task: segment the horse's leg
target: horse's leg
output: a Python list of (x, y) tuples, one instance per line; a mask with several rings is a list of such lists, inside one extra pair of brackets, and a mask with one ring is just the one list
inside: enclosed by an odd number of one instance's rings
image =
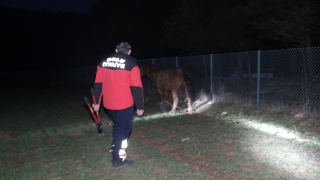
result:
[(169, 91), (165, 90), (164, 91), (163, 95), (164, 99), (163, 97), (163, 102), (170, 104), (169, 101)]
[(166, 107), (167, 110), (171, 109), (173, 106), (173, 104), (169, 102), (169, 97), (170, 91), (164, 90), (163, 98), (164, 96), (163, 101), (163, 106)]
[(164, 97), (164, 93), (165, 93), (162, 89), (158, 88), (156, 88), (156, 89), (159, 94), (161, 98), (162, 103), (163, 102), (165, 98)]
[(161, 98), (160, 109), (161, 107), (162, 112), (167, 112), (166, 104), (169, 103), (168, 100), (168, 92), (166, 90), (159, 88), (157, 88), (157, 92), (158, 92)]
[(191, 99), (190, 99), (187, 86), (184, 87), (185, 91), (186, 97), (188, 108), (188, 113), (191, 114), (192, 114)]
[(170, 114), (174, 113), (178, 103), (178, 95), (177, 90), (172, 90), (173, 103), (171, 111), (169, 112)]

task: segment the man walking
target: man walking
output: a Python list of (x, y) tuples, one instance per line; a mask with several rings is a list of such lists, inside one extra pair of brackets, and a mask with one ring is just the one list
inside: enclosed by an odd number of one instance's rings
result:
[(94, 84), (94, 96), (95, 94), (97, 104), (92, 106), (95, 111), (99, 111), (102, 98), (103, 100), (103, 105), (108, 111), (110, 117), (114, 124), (112, 135), (112, 146), (111, 150), (113, 158), (112, 163), (113, 161), (112, 167), (118, 167), (124, 165), (132, 165), (133, 161), (126, 160), (126, 150), (128, 146), (128, 139), (132, 129), (132, 124), (134, 109), (134, 105), (137, 109), (136, 112), (138, 116), (143, 115), (144, 111), (144, 107), (143, 92), (140, 72), (135, 59), (130, 56), (131, 50), (131, 46), (126, 42), (121, 42), (116, 46), (115, 53), (99, 63)]

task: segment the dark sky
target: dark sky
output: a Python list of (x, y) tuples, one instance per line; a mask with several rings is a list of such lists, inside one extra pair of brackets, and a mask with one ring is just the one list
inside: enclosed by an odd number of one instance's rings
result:
[(81, 13), (85, 13), (89, 11), (93, 4), (97, 2), (97, 0), (0, 0), (0, 5), (5, 5), (16, 8), (21, 8), (25, 10), (34, 11), (39, 11), (43, 10), (52, 11), (56, 11), (69, 12), (73, 11)]
[[(62, 69), (93, 65), (97, 64), (102, 59), (114, 52), (115, 45), (121, 41), (127, 41), (132, 45), (133, 49), (132, 56), (138, 59), (142, 59), (157, 58), (167, 56), (176, 56), (176, 51), (162, 48), (160, 43), (161, 37), (161, 28), (165, 19), (169, 19), (175, 12), (182, 0), (176, 0), (172, 2), (168, 0), (157, 1), (147, 0), (131, 1), (133, 0), (22, 0), (0, 0), (0, 6), (1, 10), (0, 17), (4, 26), (0, 35), (1, 43), (1, 58), (6, 61), (5, 65), (0, 67), (0, 71), (36, 70), (37, 69)], [(122, 10), (124, 13), (117, 13)], [(93, 6), (98, 3), (99, 5)]]

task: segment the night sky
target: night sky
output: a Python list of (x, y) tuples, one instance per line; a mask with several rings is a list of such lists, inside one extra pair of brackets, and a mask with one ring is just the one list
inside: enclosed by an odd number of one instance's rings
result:
[[(126, 41), (132, 45), (132, 56), (137, 59), (165, 58), (180, 56), (194, 56), (198, 55), (239, 52), (316, 46), (320, 46), (320, 35), (319, 31), (320, 23), (320, 1), (310, 0), (299, 0), (291, 1), (281, 0), (286, 6), (276, 6), (277, 1), (222, 0), (173, 0), (151, 1), (147, 0), (16, 0), (0, 0), (0, 18), (2, 26), (0, 35), (1, 45), (0, 49), (1, 59), (4, 63), (0, 67), (0, 71), (22, 71), (67, 69), (95, 65), (112, 53), (119, 42)], [(310, 16), (291, 16), (297, 9), (302, 12), (306, 10), (311, 11), (302, 13)], [(309, 33), (311, 37), (305, 37)]]
[(124, 1), (112, 0), (107, 1), (99, 0), (0, 0), (1, 18), (2, 23), (5, 24), (0, 38), (2, 42), (1, 54), (5, 64), (0, 67), (0, 71), (18, 71), (46, 69), (50, 70), (71, 68), (96, 65), (104, 58), (113, 53), (116, 45), (122, 41), (126, 41), (130, 43), (132, 47), (132, 56), (138, 59), (158, 58), (165, 54), (160, 50), (161, 28), (165, 19), (169, 19), (174, 13), (181, 1), (168, 4), (169, 0), (159, 1), (155, 3), (147, 0), (140, 0), (136, 1), (124, 0)]
[[(68, 19), (60, 23), (54, 22), (50, 23), (50, 21), (57, 21), (54, 17), (64, 19), (69, 15), (62, 18), (61, 13), (77, 13), (81, 14), (88, 13), (90, 9), (98, 0), (21, 0), (0, 0), (0, 5), (3, 5), (7, 10), (7, 7), (14, 8), (4, 12), (1, 17), (7, 23), (7, 27), (5, 29), (2, 44), (3, 57), (5, 61), (4, 65), (0, 68), (0, 71), (13, 71), (36, 70), (46, 70), (76, 67), (78, 65), (73, 65), (66, 63), (66, 67), (62, 64), (66, 59), (61, 58), (61, 56), (57, 57), (51, 52), (53, 51), (58, 54), (63, 53), (59, 48), (52, 46), (62, 46), (58, 44), (65, 43), (62, 41), (57, 42), (58, 37), (50, 37), (51, 31), (58, 32), (53, 36), (65, 36), (59, 33), (61, 26), (66, 26)], [(93, 64), (95, 63), (82, 63), (78, 66)], [(64, 53), (67, 58), (72, 58), (71, 55)], [(71, 22), (74, 18), (69, 20)], [(52, 63), (53, 60), (56, 63)], [(70, 44), (71, 39), (69, 41)]]
[(69, 12), (73, 11), (81, 13), (87, 13), (92, 6), (93, 4), (97, 2), (97, 0), (0, 0), (0, 5), (5, 5), (16, 8), (19, 8), (31, 11), (39, 11), (43, 10), (55, 12), (60, 11), (65, 12)]

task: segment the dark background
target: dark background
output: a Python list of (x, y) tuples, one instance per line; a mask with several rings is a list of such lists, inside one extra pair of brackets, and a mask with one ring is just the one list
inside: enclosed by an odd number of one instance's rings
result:
[(246, 51), (318, 46), (320, 43), (320, 37), (319, 2), (315, 0), (270, 0), (266, 1), (256, 0), (227, 0), (223, 1), (213, 0), (163, 0), (159, 1), (143, 0), (85, 0), (55, 1), (51, 0), (43, 1), (38, 0), (30, 1), (12, 1), (0, 0), (0, 7), (1, 31), (0, 35), (1, 45), (1, 62), (0, 71), (45, 70), (65, 69), (99, 64), (102, 59), (114, 52), (116, 44), (122, 41), (128, 41), (132, 46), (132, 56), (139, 59), (197, 55), (215, 53), (241, 52)]

